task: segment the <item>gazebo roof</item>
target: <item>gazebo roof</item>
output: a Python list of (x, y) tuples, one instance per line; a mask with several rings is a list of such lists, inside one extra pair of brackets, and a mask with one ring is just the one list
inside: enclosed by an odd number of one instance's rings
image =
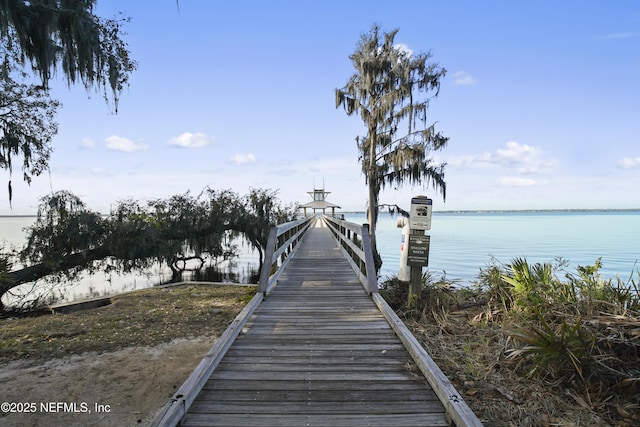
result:
[(332, 203), (325, 201), (319, 201), (315, 200), (308, 203), (299, 206), (302, 208), (323, 209), (332, 208), (341, 208), (341, 207)]
[(336, 208), (342, 208), (337, 205), (330, 202), (326, 201), (326, 197), (330, 192), (326, 191), (323, 187), (322, 189), (315, 189), (307, 193), (312, 197), (312, 201), (305, 204), (299, 206), (300, 209), (304, 209), (306, 215), (306, 209), (321, 210), (332, 209), (334, 212)]

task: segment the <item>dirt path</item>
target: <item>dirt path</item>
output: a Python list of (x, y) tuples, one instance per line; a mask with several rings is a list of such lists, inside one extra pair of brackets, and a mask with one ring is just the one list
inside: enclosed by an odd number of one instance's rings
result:
[(0, 379), (1, 401), (12, 404), (11, 410), (22, 410), (23, 413), (7, 413), (4, 403), (0, 418), (0, 426), (119, 426), (145, 426), (149, 425), (157, 411), (164, 405), (188, 376), (215, 342), (215, 337), (190, 339), (179, 339), (153, 347), (130, 347), (120, 351), (100, 354), (90, 353), (37, 363), (21, 361), (12, 362), (0, 368)]

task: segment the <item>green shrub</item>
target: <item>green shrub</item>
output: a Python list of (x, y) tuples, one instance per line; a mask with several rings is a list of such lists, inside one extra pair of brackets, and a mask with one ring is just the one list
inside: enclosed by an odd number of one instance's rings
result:
[(524, 258), (516, 258), (507, 266), (492, 264), (478, 275), (479, 285), (487, 294), (489, 302), (504, 313), (500, 318), (509, 336), (514, 339), (512, 348), (507, 351), (510, 359), (514, 360), (530, 374), (537, 372), (552, 376), (565, 382), (578, 375), (586, 383), (598, 382), (611, 386), (622, 384), (640, 386), (640, 371), (637, 367), (640, 359), (640, 340), (637, 335), (640, 325), (640, 296), (638, 286), (632, 275), (626, 283), (621, 280), (605, 280), (600, 272), (602, 265), (600, 258), (592, 265), (578, 266), (575, 273), (566, 273), (563, 281), (557, 273), (566, 265), (563, 261), (530, 265)]
[(409, 303), (409, 282), (400, 281), (396, 275), (388, 278), (382, 283), (379, 291), (381, 295), (395, 311), (410, 312), (419, 315), (435, 310), (447, 310), (450, 306), (460, 302), (460, 298), (467, 299), (471, 294), (475, 294), (471, 289), (461, 293), (459, 289), (454, 288), (455, 282), (447, 279), (445, 274), (438, 276), (429, 271), (425, 271), (421, 278), (420, 297)]
[(556, 378), (566, 376), (570, 379), (575, 372), (584, 380), (583, 368), (593, 366), (593, 352), (595, 341), (594, 334), (582, 327), (582, 319), (578, 318), (561, 321), (555, 325), (548, 323), (537, 307), (532, 308), (540, 325), (530, 322), (517, 333), (513, 332), (508, 334), (525, 345), (524, 347), (508, 350), (508, 358), (522, 357), (529, 362), (529, 374), (536, 372), (550, 373)]

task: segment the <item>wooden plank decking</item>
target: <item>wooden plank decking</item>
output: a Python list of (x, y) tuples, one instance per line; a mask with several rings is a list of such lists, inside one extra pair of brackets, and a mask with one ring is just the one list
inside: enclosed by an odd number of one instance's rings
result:
[(444, 408), (425, 379), (409, 370), (411, 357), (361, 285), (323, 221), (317, 221), (314, 227), (308, 231), (297, 254), (281, 275), (276, 287), (256, 310), (244, 330), (232, 345), (189, 409), (183, 426), (395, 426), (449, 426)]

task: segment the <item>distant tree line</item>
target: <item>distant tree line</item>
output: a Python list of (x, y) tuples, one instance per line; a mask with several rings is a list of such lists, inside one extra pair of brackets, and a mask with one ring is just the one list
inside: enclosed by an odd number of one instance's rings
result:
[(235, 248), (228, 243), (233, 236), (243, 238), (258, 251), (261, 268), (270, 226), (292, 220), (296, 214), (295, 206), (283, 206), (277, 197), (277, 191), (266, 189), (251, 189), (248, 195), (240, 195), (230, 190), (216, 190), (206, 187), (198, 196), (187, 193), (142, 203), (131, 199), (118, 202), (108, 215), (91, 210), (79, 197), (67, 191), (59, 191), (41, 198), (35, 223), (26, 229), (27, 243), (12, 257), (24, 266), (13, 271), (10, 253), (0, 256), (0, 298), (17, 286), (38, 281), (58, 283), (75, 279), (83, 272), (110, 271), (124, 272), (142, 271), (157, 263), (168, 266), (172, 272), (172, 281), (180, 280), (188, 262), (196, 262), (202, 267), (208, 260), (229, 258), (235, 256)]

